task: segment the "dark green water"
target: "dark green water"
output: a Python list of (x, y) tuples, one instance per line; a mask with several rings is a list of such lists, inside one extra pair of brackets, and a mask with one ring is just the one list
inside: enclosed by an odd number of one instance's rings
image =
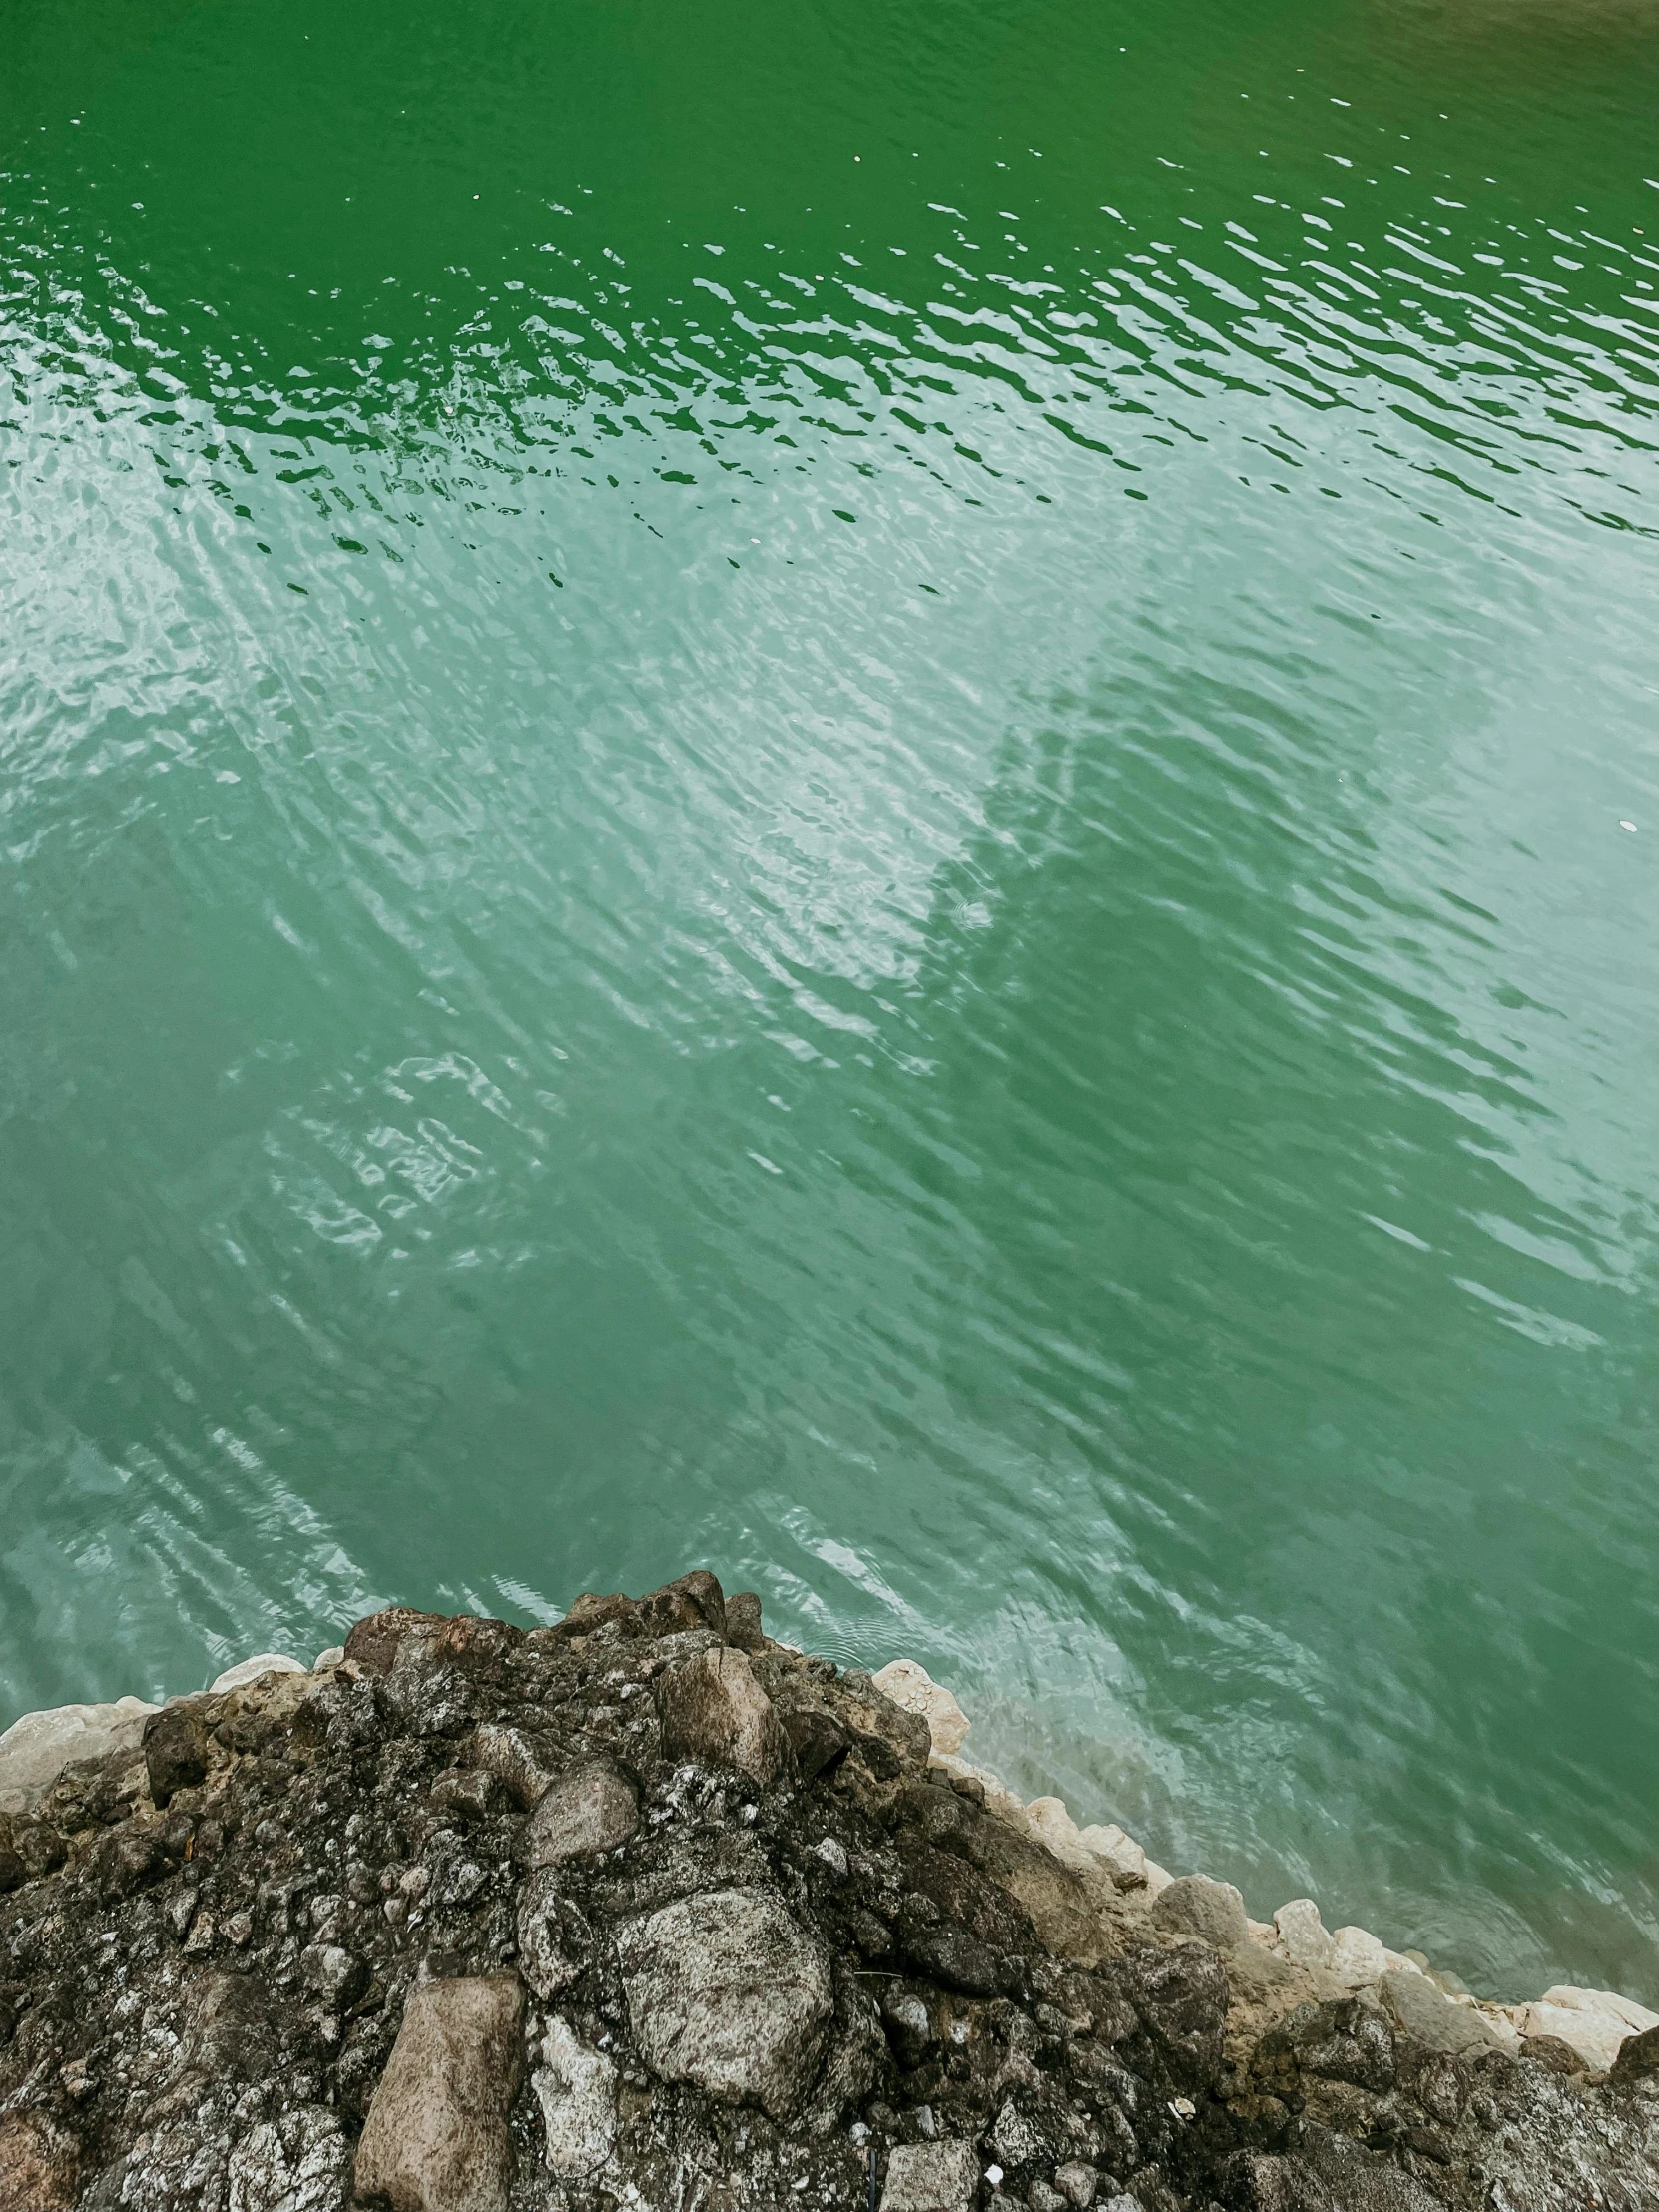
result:
[(976, 1706), (981, 1757), (1242, 1886), (1258, 1914), (1300, 1891), (1505, 1995), (1571, 1978), (1659, 1998), (1659, 13), (1629, 6), (1096, 5), (351, 6), (16, 0), (0, 29), (0, 1715), (72, 1697), (190, 1686), (255, 1647), (315, 1648), (379, 1598), (544, 1618), (582, 1586), (642, 1588), (697, 1559), (763, 1591), (775, 1626), (837, 1654), (920, 1656)]

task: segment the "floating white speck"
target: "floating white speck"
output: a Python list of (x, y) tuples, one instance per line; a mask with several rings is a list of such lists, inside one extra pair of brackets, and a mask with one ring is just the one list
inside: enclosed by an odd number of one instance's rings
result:
[(1637, 824), (1633, 821), (1621, 818), (1619, 824), (1620, 829), (1632, 834), (1637, 833), (1638, 828)]

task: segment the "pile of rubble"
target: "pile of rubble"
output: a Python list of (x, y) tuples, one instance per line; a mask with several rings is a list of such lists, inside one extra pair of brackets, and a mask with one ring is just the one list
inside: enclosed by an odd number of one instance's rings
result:
[(1052, 1799), (1027, 1808), (965, 1762), (955, 1701), (903, 1664), (872, 1678), (770, 1642), (757, 1603), (696, 1572), (641, 1600), (584, 1597), (550, 1629), (392, 1610), (371, 1616), (310, 1670), (269, 1656), (169, 1705), (34, 1716), (0, 1742), (0, 2211), (340, 2212), (765, 2212), (765, 2207), (924, 2212), (1021, 2205), (1029, 2212), (1479, 2212), (1599, 2205), (1659, 2211), (1659, 2026), (1638, 2012), (1610, 2049), (1533, 2029), (1445, 1991), (1420, 1963), (1325, 1931), (1305, 1900), (1258, 1927), (1227, 1885), (1161, 1874), (1118, 1830), (1077, 1830)]

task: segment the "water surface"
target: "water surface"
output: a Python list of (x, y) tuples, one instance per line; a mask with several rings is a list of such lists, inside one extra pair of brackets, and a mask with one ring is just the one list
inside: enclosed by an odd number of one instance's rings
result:
[(698, 1559), (763, 1592), (775, 1628), (845, 1657), (913, 1653), (962, 1689), (990, 1762), (1243, 1887), (1258, 1914), (1299, 1891), (1504, 1995), (1568, 1978), (1659, 1999), (1659, 1535), (1656, 1531), (1659, 367), (1659, 17), (1630, 5), (1016, 5), (354, 6), (18, 0), (0, 33), (0, 1715), (77, 1696), (190, 1688), (251, 1648), (314, 1649), (380, 1599), (547, 1619), (582, 1586), (643, 1588)]

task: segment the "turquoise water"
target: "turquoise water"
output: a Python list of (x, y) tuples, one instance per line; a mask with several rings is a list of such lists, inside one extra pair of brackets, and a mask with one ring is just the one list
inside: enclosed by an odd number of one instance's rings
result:
[(583, 1586), (643, 1588), (697, 1560), (763, 1592), (773, 1627), (842, 1657), (914, 1654), (961, 1689), (985, 1760), (1242, 1887), (1258, 1915), (1298, 1892), (1508, 1996), (1568, 1978), (1659, 1999), (1659, 1534), (1656, 1530), (1659, 326), (1659, 26), (1650, 7), (872, 6), (863, 11), (168, 4), (22, 1), (0, 31), (0, 1716), (72, 1697), (189, 1688), (253, 1648), (315, 1649), (379, 1599), (547, 1618)]

